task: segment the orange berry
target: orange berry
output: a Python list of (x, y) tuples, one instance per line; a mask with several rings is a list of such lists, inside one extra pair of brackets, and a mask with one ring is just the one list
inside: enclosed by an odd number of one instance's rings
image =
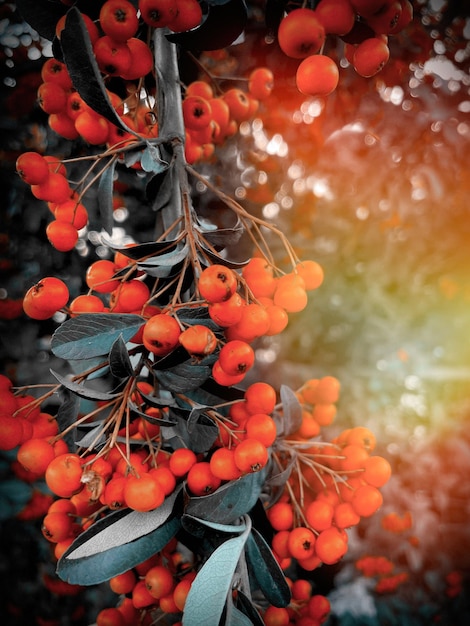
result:
[(392, 472), (390, 463), (384, 458), (380, 456), (371, 456), (365, 461), (363, 474), (361, 476), (367, 483), (376, 487), (381, 487), (387, 483), (391, 476)]
[(357, 487), (352, 497), (351, 503), (355, 511), (362, 517), (368, 517), (374, 514), (379, 509), (383, 502), (383, 497), (380, 491), (372, 485), (368, 484)]
[(345, 532), (333, 527), (323, 530), (316, 539), (315, 552), (322, 562), (326, 564), (333, 564), (338, 562), (343, 557), (347, 550), (347, 536)]
[(156, 565), (148, 570), (144, 578), (146, 587), (151, 596), (158, 599), (169, 594), (173, 591), (175, 585), (172, 573), (170, 571), (167, 567), (160, 565)]
[(290, 531), (287, 544), (288, 551), (291, 557), (298, 559), (305, 559), (315, 555), (315, 546), (316, 540), (315, 535), (310, 529), (303, 526), (299, 526)]
[(191, 466), (187, 475), (187, 486), (194, 496), (202, 496), (210, 494), (220, 486), (221, 480), (219, 477), (215, 476), (212, 471), (210, 463), (206, 461), (200, 461), (202, 462), (197, 462)]
[(149, 473), (144, 473), (138, 476), (132, 475), (128, 475), (124, 487), (124, 500), (127, 506), (137, 511), (146, 512), (154, 509), (161, 505), (165, 499), (165, 495), (159, 483)]
[(313, 529), (317, 531), (323, 531), (332, 526), (334, 510), (333, 506), (329, 503), (322, 500), (316, 499), (308, 505), (305, 511), (306, 520)]
[(292, 528), (294, 521), (294, 514), (292, 506), (289, 502), (284, 502), (278, 501), (273, 506), (268, 509), (267, 514), (268, 519), (271, 525), (276, 531), (289, 530)]
[(222, 447), (215, 450), (210, 459), (210, 466), (213, 474), (222, 480), (234, 480), (241, 476), (241, 472), (235, 462), (234, 453), (234, 449), (230, 448)]
[(256, 439), (246, 438), (239, 443), (235, 448), (234, 453), (234, 459), (237, 466), (242, 473), (251, 473), (259, 471), (265, 466), (268, 460), (268, 452), (265, 446), (261, 442)]

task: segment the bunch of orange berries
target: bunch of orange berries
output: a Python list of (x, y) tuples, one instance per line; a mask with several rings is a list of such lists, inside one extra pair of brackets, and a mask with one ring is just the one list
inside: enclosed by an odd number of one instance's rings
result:
[(286, 55), (300, 61), (296, 71), (296, 85), (300, 92), (314, 96), (327, 96), (335, 90), (341, 77), (337, 61), (331, 56), (323, 52), (328, 37), (338, 37), (343, 43), (345, 57), (359, 75), (368, 78), (376, 75), (389, 60), (390, 52), (388, 45), (388, 37), (399, 34), (410, 22), (413, 16), (413, 6), (409, 0), (319, 0), (314, 9), (304, 5), (300, 7), (295, 6), (281, 18), (277, 34), (279, 46)]
[(380, 489), (391, 477), (391, 466), (384, 457), (372, 454), (376, 444), (374, 434), (367, 427), (358, 426), (343, 431), (329, 443), (312, 439), (319, 434), (320, 425), (328, 425), (333, 421), (340, 388), (339, 382), (335, 377), (327, 376), (321, 379), (308, 380), (299, 391), (298, 396), (303, 408), (300, 428), (286, 439), (277, 441), (273, 448), (273, 455), (280, 473), (291, 467), (289, 477), (278, 499), (267, 511), (268, 518), (275, 531), (272, 543), (274, 553), (283, 568), (288, 568), (293, 558), (306, 570), (313, 570), (322, 563), (331, 564), (338, 562), (347, 552), (348, 544), (347, 529), (357, 525), (362, 518), (370, 517), (382, 506), (383, 498)]

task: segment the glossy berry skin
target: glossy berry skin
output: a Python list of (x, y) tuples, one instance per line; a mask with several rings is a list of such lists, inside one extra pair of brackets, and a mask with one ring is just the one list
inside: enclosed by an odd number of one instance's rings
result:
[(179, 324), (176, 319), (166, 314), (160, 314), (151, 317), (144, 326), (142, 338), (144, 346), (151, 352), (158, 356), (163, 356), (169, 353), (178, 345), (179, 337), (181, 333), (181, 329)]
[(281, 20), (278, 31), (278, 41), (282, 51), (289, 57), (301, 59), (317, 53), (325, 41), (325, 29), (313, 10), (306, 8), (299, 8), (292, 11), (285, 17)]
[(316, 55), (309, 56), (302, 61), (297, 69), (296, 76), (296, 81), (297, 87), (301, 93), (314, 96), (326, 96), (332, 93), (337, 87), (339, 80), (339, 71), (335, 62), (327, 55), (316, 54)]

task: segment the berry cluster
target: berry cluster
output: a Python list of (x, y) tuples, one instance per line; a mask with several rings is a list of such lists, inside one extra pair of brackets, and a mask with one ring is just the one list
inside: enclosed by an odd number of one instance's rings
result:
[(358, 525), (362, 517), (371, 517), (384, 502), (380, 489), (391, 477), (391, 466), (384, 457), (372, 454), (376, 444), (374, 435), (368, 428), (358, 426), (343, 431), (329, 443), (315, 441), (311, 439), (319, 434), (321, 426), (330, 424), (335, 417), (335, 405), (339, 396), (339, 383), (335, 377), (327, 376), (321, 379), (310, 379), (297, 393), (303, 408), (301, 426), (288, 440), (278, 440), (273, 447), (273, 454), (280, 472), (292, 467), (289, 477), (276, 503), (268, 509), (268, 518), (276, 532), (272, 542), (273, 550), (283, 568), (289, 567), (293, 558), (306, 570), (313, 570), (322, 563), (331, 564), (338, 562), (347, 551), (348, 541), (346, 529)]
[(294, 8), (282, 17), (278, 30), (278, 42), (281, 49), (288, 57), (301, 60), (297, 69), (295, 78), (297, 87), (301, 93), (316, 96), (327, 96), (335, 90), (338, 84), (340, 75), (338, 65), (333, 56), (323, 53), (328, 37), (337, 37), (344, 43), (344, 56), (359, 75), (368, 78), (377, 74), (388, 61), (390, 54), (387, 37), (399, 34), (410, 22), (413, 16), (413, 8), (410, 0), (321, 0), (313, 9), (306, 7)]

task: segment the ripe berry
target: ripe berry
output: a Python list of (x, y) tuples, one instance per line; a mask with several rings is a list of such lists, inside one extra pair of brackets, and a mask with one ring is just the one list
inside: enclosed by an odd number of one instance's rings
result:
[(251, 473), (259, 471), (265, 466), (268, 460), (268, 452), (265, 446), (259, 441), (255, 439), (246, 438), (239, 443), (235, 448), (234, 453), (234, 459), (237, 466), (243, 473)]
[(178, 345), (179, 337), (181, 333), (181, 329), (177, 320), (169, 314), (159, 314), (151, 317), (145, 324), (143, 329), (142, 340), (145, 347), (151, 352), (159, 356), (164, 356), (170, 352)]
[(114, 263), (110, 260), (102, 259), (92, 263), (86, 270), (85, 279), (87, 286), (91, 289), (99, 293), (109, 293), (118, 288), (120, 284), (120, 280), (113, 277), (116, 271)]
[(206, 326), (196, 324), (184, 330), (179, 337), (179, 342), (190, 354), (200, 356), (210, 354), (217, 348), (217, 339), (213, 332)]
[(325, 30), (323, 25), (317, 17), (315, 11), (308, 8), (293, 9), (290, 13), (281, 20), (278, 31), (278, 40), (280, 48), (287, 56), (300, 59), (316, 54), (322, 46), (325, 40)]
[(326, 96), (332, 93), (337, 87), (339, 80), (339, 72), (338, 67), (333, 59), (326, 55), (316, 54), (307, 57), (301, 62), (297, 69), (295, 78), (297, 87), (301, 93), (314, 96)]
[(203, 270), (198, 280), (198, 287), (201, 297), (211, 303), (222, 302), (228, 300), (233, 293), (235, 293), (237, 286), (237, 277), (231, 269), (219, 264), (215, 264), (210, 266)]
[(210, 494), (220, 486), (221, 479), (213, 474), (210, 463), (206, 461), (202, 461), (193, 464), (188, 473), (187, 478), (187, 485), (192, 494), (196, 496), (202, 496)]
[(161, 28), (166, 26), (176, 17), (177, 11), (176, 0), (139, 0), (138, 5), (143, 21), (154, 28)]
[(46, 236), (53, 247), (60, 252), (68, 252), (74, 248), (78, 240), (78, 232), (76, 228), (73, 224), (63, 221), (53, 220), (46, 228)]
[(390, 52), (388, 47), (384, 40), (378, 37), (374, 37), (365, 40), (358, 45), (354, 53), (353, 60), (354, 68), (359, 75), (368, 78), (374, 76), (382, 69), (389, 59)]
[(16, 170), (24, 182), (30, 185), (42, 184), (49, 176), (49, 168), (47, 162), (43, 156), (35, 152), (24, 152), (16, 159)]
[(299, 526), (291, 530), (288, 537), (287, 546), (288, 551), (291, 556), (296, 559), (304, 559), (314, 555), (315, 551), (315, 534), (309, 529), (303, 526)]
[(219, 352), (219, 360), (220, 366), (224, 371), (225, 373), (231, 376), (235, 376), (246, 373), (253, 366), (255, 359), (255, 354), (253, 349), (246, 341), (234, 340), (226, 343)]
[(104, 33), (112, 37), (115, 41), (124, 42), (135, 35), (138, 27), (138, 19), (135, 7), (127, 0), (107, 0), (102, 6), (99, 13), (99, 19), (100, 25)]

